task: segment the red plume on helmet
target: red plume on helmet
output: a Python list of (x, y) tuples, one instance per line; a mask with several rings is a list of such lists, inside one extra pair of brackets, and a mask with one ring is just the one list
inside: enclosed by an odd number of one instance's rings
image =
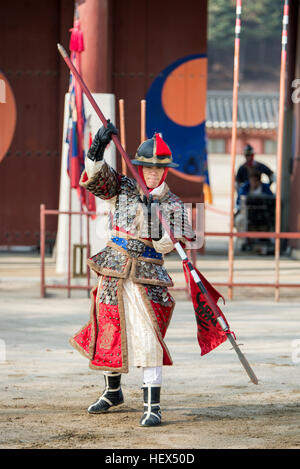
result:
[(132, 160), (132, 164), (140, 166), (145, 166), (152, 167), (150, 166), (165, 167), (178, 167), (178, 164), (174, 163), (172, 159), (172, 153), (168, 145), (162, 138), (159, 133), (155, 133), (153, 137), (145, 141), (138, 147), (135, 159)]

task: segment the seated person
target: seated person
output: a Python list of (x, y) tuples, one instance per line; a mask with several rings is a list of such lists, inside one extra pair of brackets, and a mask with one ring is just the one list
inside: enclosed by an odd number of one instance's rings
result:
[(240, 210), (241, 200), (241, 196), (254, 195), (258, 196), (263, 194), (273, 196), (271, 189), (269, 184), (263, 183), (261, 181), (261, 173), (253, 169), (249, 172), (249, 181), (247, 181), (239, 188), (238, 195), (236, 203), (236, 207), (237, 211), (235, 215), (235, 226), (238, 231), (247, 231), (247, 226), (246, 213), (242, 213)]
[(237, 192), (241, 186), (246, 182), (249, 181), (249, 173), (253, 170), (255, 170), (261, 174), (265, 174), (268, 176), (270, 186), (275, 180), (275, 176), (273, 171), (268, 167), (262, 163), (258, 162), (259, 161), (254, 160), (254, 150), (251, 145), (247, 144), (244, 149), (244, 155), (247, 161), (239, 167), (236, 177), (237, 188)]

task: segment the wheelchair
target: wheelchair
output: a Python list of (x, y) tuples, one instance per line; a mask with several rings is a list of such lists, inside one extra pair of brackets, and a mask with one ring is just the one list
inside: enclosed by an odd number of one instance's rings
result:
[[(276, 199), (274, 195), (261, 194), (259, 195), (253, 195), (241, 196), (240, 212), (244, 220), (244, 227), (243, 231), (266, 232), (275, 232), (275, 211)], [(241, 247), (241, 251), (250, 251), (264, 255), (270, 255), (274, 253), (275, 240), (270, 238), (245, 238), (244, 242)]]

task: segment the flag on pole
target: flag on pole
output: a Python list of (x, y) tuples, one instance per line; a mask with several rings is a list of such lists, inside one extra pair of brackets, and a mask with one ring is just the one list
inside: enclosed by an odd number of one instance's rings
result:
[[(70, 177), (71, 188), (76, 189), (82, 207), (86, 207), (88, 211), (96, 211), (95, 197), (79, 185), (81, 175), (84, 170), (84, 159), (85, 155), (84, 144), (86, 132), (88, 132), (88, 136), (89, 144), (91, 144), (92, 138), (90, 128), (86, 125), (86, 121), (83, 97), (83, 93), (79, 85), (75, 79), (72, 73), (70, 73), (69, 92), (70, 97), (69, 104), (69, 122), (67, 140), (69, 144), (69, 150), (67, 170)], [(84, 48), (83, 34), (80, 28), (80, 22), (78, 18), (74, 20), (74, 25), (71, 29), (70, 46), (71, 60), (80, 74), (80, 55)]]
[(77, 118), (77, 112), (75, 98), (75, 89), (73, 85), (73, 78), (74, 77), (70, 76), (69, 99), (69, 122), (68, 129), (67, 142), (69, 145), (69, 151), (67, 165), (67, 169), (70, 179), (71, 188), (78, 190), (81, 171), (81, 166), (79, 157), (78, 146)]
[(207, 302), (207, 297), (201, 291), (195, 281), (187, 265), (187, 261), (183, 261), (183, 264), (186, 281), (190, 286), (190, 291), (194, 308), (197, 325), (197, 337), (201, 352), (201, 356), (206, 354), (221, 344), (226, 341), (228, 333), (233, 333), (229, 328), (227, 320), (217, 304), (219, 298), (222, 298), (225, 304), (223, 296), (217, 291), (199, 271), (194, 266), (193, 268), (197, 273), (201, 281), (213, 302), (216, 310), (223, 319), (225, 323), (228, 327), (228, 331), (225, 332), (222, 328), (213, 312)]

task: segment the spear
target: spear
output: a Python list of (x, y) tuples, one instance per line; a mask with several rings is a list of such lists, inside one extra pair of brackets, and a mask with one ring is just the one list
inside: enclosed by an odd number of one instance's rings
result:
[[(207, 286), (210, 284), (205, 280), (206, 287), (201, 279), (198, 271), (197, 271), (189, 260), (179, 241), (177, 241), (173, 232), (158, 207), (156, 207), (156, 213), (162, 224), (162, 225), (168, 234), (183, 262), (184, 267), (187, 268), (190, 274), (190, 278), (193, 279), (199, 291), (198, 295), (202, 294), (214, 317), (231, 343), (240, 361), (252, 382), (258, 384), (257, 378), (246, 358), (236, 342), (234, 334), (231, 330), (223, 314), (218, 312), (218, 307), (214, 302), (209, 292)], [(74, 66), (62, 45), (56, 44), (61, 55), (81, 87), (104, 126), (107, 127), (107, 121), (77, 70)], [(147, 187), (132, 164), (129, 157), (123, 148), (117, 136), (112, 133), (112, 139), (121, 155), (126, 162), (133, 175), (142, 189), (147, 198), (149, 198), (150, 194)]]

